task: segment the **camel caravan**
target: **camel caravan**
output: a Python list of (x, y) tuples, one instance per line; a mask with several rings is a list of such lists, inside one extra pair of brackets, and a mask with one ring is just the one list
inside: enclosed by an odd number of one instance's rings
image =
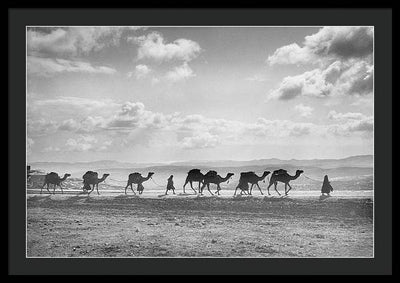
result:
[[(259, 185), (259, 182), (265, 182), (266, 177), (270, 175), (267, 190), (268, 195), (271, 195), (269, 190), (272, 185), (279, 196), (282, 194), (277, 189), (278, 182), (285, 184), (285, 197), (292, 188), (289, 182), (298, 178), (304, 171), (299, 169), (292, 177), (285, 169), (279, 169), (272, 172), (268, 171), (264, 171), (262, 175), (258, 176), (255, 172), (251, 171), (247, 172), (241, 172), (238, 184), (235, 189), (234, 196), (236, 196), (237, 190), (240, 189), (240, 195), (252, 195), (253, 187), (257, 187), (262, 195), (265, 195)], [(203, 195), (203, 191), (207, 186), (207, 191), (212, 195), (220, 195), (221, 188), (220, 184), (229, 182), (234, 173), (227, 173), (225, 177), (220, 176), (216, 171), (211, 170), (204, 174), (198, 169), (192, 169), (187, 174), (183, 187), (183, 194), (186, 194), (185, 188), (188, 183), (195, 194)], [(100, 195), (98, 188), (99, 183), (105, 181), (109, 174), (104, 174), (100, 179), (97, 172), (92, 171), (88, 171), (82, 176), (83, 182), (82, 190), (89, 195), (96, 188), (97, 194)], [(155, 172), (149, 172), (145, 178), (139, 172), (129, 174), (127, 184), (125, 187), (125, 194), (127, 194), (127, 189), (130, 188), (132, 192), (136, 195), (133, 185), (134, 184), (139, 195), (143, 194), (144, 188), (143, 183), (152, 178)], [(66, 174), (61, 178), (56, 172), (50, 172), (45, 177), (44, 183), (41, 189), (41, 194), (44, 186), (50, 194), (49, 186), (53, 184), (53, 194), (55, 194), (56, 186), (60, 187), (62, 194), (63, 190), (61, 183), (72, 175)], [(168, 179), (165, 194), (166, 196), (171, 189), (175, 195), (175, 189), (173, 179), (173, 174)], [(217, 185), (214, 194), (210, 189), (211, 184)], [(198, 183), (198, 189), (193, 188), (193, 183)]]

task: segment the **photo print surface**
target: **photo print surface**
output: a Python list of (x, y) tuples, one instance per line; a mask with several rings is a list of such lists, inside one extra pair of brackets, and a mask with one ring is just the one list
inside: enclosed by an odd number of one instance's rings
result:
[(374, 28), (369, 26), (41, 26), (26, 26), (26, 90), (27, 142), (26, 239), (27, 257), (189, 257), (374, 258)]

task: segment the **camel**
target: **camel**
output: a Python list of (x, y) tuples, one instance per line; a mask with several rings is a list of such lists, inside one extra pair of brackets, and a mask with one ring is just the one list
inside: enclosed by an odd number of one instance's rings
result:
[[(84, 190), (88, 191), (88, 195), (93, 191), (95, 187), (98, 194), (99, 196), (98, 185), (98, 184), (104, 181), (109, 175), (110, 174), (103, 174), (102, 178), (99, 179), (98, 176), (98, 172), (88, 171), (82, 176), (84, 185), (83, 190)], [(93, 187), (90, 191), (90, 185), (93, 185)]]
[(242, 180), (242, 182), (246, 182), (251, 184), (249, 195), (253, 194), (252, 193), (253, 186), (256, 185), (259, 189), (261, 194), (263, 195), (263, 193), (261, 189), (258, 184), (259, 181), (264, 181), (265, 183), (265, 180), (264, 180), (267, 175), (271, 173), (270, 171), (264, 171), (262, 176), (257, 176), (254, 171), (253, 173), (252, 171), (250, 172), (242, 172), (241, 174), (239, 184)]
[(219, 195), (220, 195), (219, 191), (221, 190), (220, 183), (222, 183), (228, 181), (229, 183), (229, 179), (235, 174), (233, 173), (227, 173), (226, 177), (224, 177), (224, 178), (219, 175), (218, 175), (216, 171), (211, 170), (204, 175), (203, 184), (199, 192), (202, 196), (205, 185), (212, 196), (213, 194), (210, 190), (210, 184), (212, 183), (217, 185), (217, 190), (215, 193)]
[(248, 194), (249, 194), (249, 185), (247, 181), (241, 178), (240, 177), (239, 183), (236, 188), (234, 194), (235, 197), (238, 188), (242, 189), (241, 190), (240, 195), (243, 195), (243, 193)]
[[(270, 195), (269, 190), (269, 189), (274, 183), (274, 188), (278, 195), (281, 195), (278, 191), (276, 187), (278, 182), (281, 182), (285, 184), (285, 195), (289, 194), (288, 193), (292, 188), (289, 183), (291, 180), (295, 180), (305, 171), (301, 170), (296, 170), (296, 174), (294, 176), (290, 176), (287, 172), (287, 171), (283, 169), (278, 169), (280, 170), (275, 170), (272, 174), (270, 178), (269, 185), (267, 189), (268, 191), (268, 195)], [(289, 186), (289, 190), (287, 190), (287, 186)]]
[(58, 173), (52, 172), (49, 173), (45, 175), (45, 180), (40, 192), (42, 195), (42, 190), (46, 184), (47, 186), (46, 188), (49, 193), (51, 193), (49, 190), (49, 185), (52, 184), (53, 186), (53, 194), (55, 194), (55, 190), (58, 185), (61, 189), (61, 190), (63, 194), (63, 190), (61, 184), (67, 177), (72, 176), (68, 173), (64, 174), (63, 178), (59, 178), (61, 177), (57, 174)]
[(142, 184), (144, 182), (151, 178), (154, 174), (153, 172), (149, 172), (147, 176), (148, 177), (143, 177), (140, 173), (136, 172), (134, 173), (132, 173), (129, 175), (127, 184), (125, 188), (125, 194), (127, 194), (126, 192), (128, 187), (130, 186), (131, 190), (136, 194), (136, 193), (133, 189), (132, 184), (137, 184), (137, 190), (141, 195), (144, 189), (144, 188)]
[(200, 191), (200, 186), (203, 181), (205, 175), (200, 172), (200, 169), (191, 169), (188, 173), (187, 177), (183, 186), (183, 192), (185, 195), (185, 187), (189, 182), (192, 189), (196, 194), (197, 192), (193, 187), (192, 183), (195, 182), (199, 182), (198, 191)]

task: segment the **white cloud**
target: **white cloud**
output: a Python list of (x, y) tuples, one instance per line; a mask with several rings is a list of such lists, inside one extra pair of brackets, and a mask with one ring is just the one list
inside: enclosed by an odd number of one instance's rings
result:
[(112, 68), (104, 66), (92, 66), (89, 62), (75, 61), (60, 59), (44, 58), (32, 56), (27, 56), (27, 70), (30, 75), (33, 75), (47, 77), (52, 76), (56, 74), (67, 72), (71, 72), (75, 73), (80, 72), (92, 74), (106, 74), (110, 75), (116, 73), (116, 70)]
[(154, 59), (160, 61), (165, 61), (175, 59), (186, 61), (189, 61), (197, 57), (201, 50), (200, 46), (197, 42), (187, 39), (180, 38), (176, 40), (171, 43), (165, 43), (163, 36), (157, 32), (152, 32), (147, 35), (138, 37), (132, 37), (128, 38), (128, 42), (132, 42), (139, 45), (138, 54), (138, 59), (143, 59), (147, 58)]
[(344, 60), (354, 58), (362, 58), (371, 55), (373, 51), (373, 27), (347, 27), (323, 27), (316, 33), (310, 36), (306, 36), (302, 47), (295, 43), (278, 48), (273, 55), (269, 56), (267, 60), (270, 65), (281, 64), (293, 64), (316, 63), (321, 63), (321, 61), (332, 60)]
[[(184, 149), (211, 148), (220, 145), (245, 145), (264, 144), (269, 141), (285, 140), (289, 138), (296, 139), (308, 136), (310, 139), (329, 135), (349, 137), (370, 133), (373, 127), (373, 118), (359, 113), (338, 113), (334, 111), (329, 112), (328, 117), (334, 123), (327, 125), (319, 125), (312, 123), (303, 123), (286, 120), (271, 120), (260, 118), (254, 122), (244, 122), (222, 119), (207, 118), (199, 114), (185, 115), (178, 113), (167, 114), (154, 112), (146, 109), (144, 104), (140, 102), (128, 102), (119, 105), (119, 110), (106, 116), (89, 116), (80, 120), (70, 118), (62, 121), (30, 120), (28, 124), (28, 137), (32, 138), (36, 136), (55, 134), (59, 131), (68, 132), (69, 138), (64, 146), (56, 144), (52, 148), (60, 148), (64, 151), (98, 151), (107, 150), (112, 146), (123, 146), (116, 141), (129, 139), (136, 144), (145, 141), (145, 145), (154, 144), (153, 140), (169, 132), (168, 137), (176, 137), (176, 142), (168, 138), (169, 142)], [(296, 108), (303, 113), (311, 113), (310, 107), (300, 104)], [(107, 136), (109, 141), (104, 141), (100, 136)]]
[(294, 43), (289, 45), (288, 45), (278, 48), (274, 53), (274, 54), (268, 57), (267, 61), (270, 65), (283, 64), (302, 64), (310, 62), (312, 58), (316, 57), (304, 48), (301, 48), (298, 44)]
[(128, 72), (127, 77), (128, 75), (128, 79), (129, 78), (133, 76), (135, 76), (136, 79), (141, 79), (146, 77), (152, 70), (148, 66), (143, 64), (138, 64), (140, 65), (135, 66), (135, 71), (131, 72)]
[(334, 120), (344, 121), (349, 120), (361, 120), (366, 118), (366, 116), (364, 114), (360, 113), (354, 113), (350, 112), (346, 113), (339, 113), (333, 110), (328, 113), (328, 118)]
[(273, 89), (269, 94), (269, 98), (276, 98), (282, 100), (289, 100), (301, 96), (326, 97), (332, 96), (355, 95), (367, 95), (373, 93), (373, 66), (364, 61), (351, 61), (344, 63), (339, 61), (335, 61), (325, 68), (318, 68), (299, 75), (285, 77), (277, 88)]
[(339, 121), (339, 124), (328, 125), (328, 131), (336, 135), (347, 136), (351, 135), (355, 132), (360, 132), (369, 134), (373, 132), (374, 122), (373, 116), (367, 116), (361, 113), (354, 113), (350, 112), (346, 113), (339, 113), (335, 111), (330, 111), (328, 114), (328, 118), (335, 121)]
[(91, 52), (98, 51), (106, 47), (119, 45), (121, 39), (124, 32), (128, 33), (144, 28), (140, 27), (62, 27), (58, 28), (52, 28), (45, 31), (32, 28), (28, 28), (27, 33), (28, 54), (36, 53), (61, 56), (72, 56), (85, 55)]
[(307, 117), (311, 116), (314, 109), (312, 107), (301, 104), (299, 104), (295, 106), (294, 109), (299, 112), (302, 117)]
[(175, 82), (185, 80), (191, 77), (194, 77), (195, 75), (193, 71), (185, 61), (181, 66), (175, 67), (173, 70), (166, 73), (165, 77), (168, 81)]

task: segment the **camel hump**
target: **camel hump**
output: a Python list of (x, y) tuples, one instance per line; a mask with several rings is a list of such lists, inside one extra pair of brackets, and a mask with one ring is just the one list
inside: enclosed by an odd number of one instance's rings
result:
[(50, 176), (57, 176), (59, 175), (55, 172), (51, 172), (46, 175)]
[(192, 169), (187, 173), (190, 174), (195, 174), (196, 172), (196, 174), (200, 173), (200, 169)]
[(211, 170), (207, 172), (206, 175), (208, 177), (212, 177), (217, 176), (217, 172), (213, 170)]
[(241, 177), (245, 177), (252, 176), (256, 173), (253, 171), (249, 171), (247, 172), (241, 172)]
[(141, 178), (141, 174), (137, 172), (133, 173), (132, 172), (129, 176), (130, 181), (131, 180), (135, 180), (133, 181), (138, 180)]
[(83, 176), (82, 178), (85, 180), (86, 179), (96, 177), (98, 176), (98, 173), (93, 171), (87, 171)]
[(283, 169), (280, 169), (273, 171), (273, 175), (275, 175), (286, 174), (287, 172), (288, 171)]

